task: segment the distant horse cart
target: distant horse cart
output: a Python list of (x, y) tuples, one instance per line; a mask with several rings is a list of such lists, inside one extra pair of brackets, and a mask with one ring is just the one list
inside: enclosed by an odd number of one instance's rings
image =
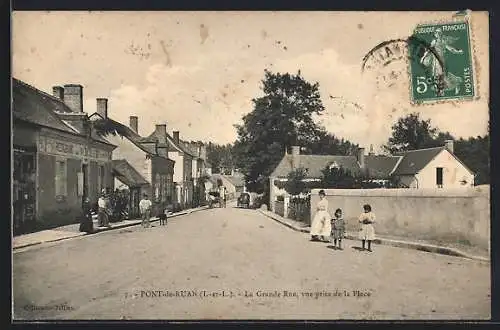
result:
[(213, 191), (208, 193), (209, 201), (208, 199), (209, 204), (209, 208), (212, 208), (216, 206), (218, 207), (222, 207), (222, 203), (220, 195), (220, 193), (215, 191)]

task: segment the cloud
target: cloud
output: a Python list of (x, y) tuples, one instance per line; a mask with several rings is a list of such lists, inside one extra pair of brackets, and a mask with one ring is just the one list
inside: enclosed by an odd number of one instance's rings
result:
[[(282, 57), (270, 63), (264, 56), (254, 58), (244, 53), (236, 55), (222, 51), (215, 52), (209, 57), (200, 57), (190, 65), (169, 65), (158, 63), (151, 65), (145, 73), (145, 86), (125, 85), (112, 91), (110, 98), (110, 116), (127, 124), (129, 115), (139, 115), (141, 133), (147, 134), (154, 129), (155, 123), (166, 122), (169, 131), (180, 130), (182, 138), (228, 143), (237, 139), (234, 124), (240, 123), (242, 116), (252, 110), (251, 99), (261, 95), (260, 87), (264, 69), (268, 67), (271, 71), (296, 73), (300, 70), (304, 78), (311, 82), (319, 82), (321, 95), (326, 111), (316, 120), (335, 135), (363, 145), (374, 144), (377, 148), (386, 142), (391, 132), (391, 126), (400, 117), (415, 111), (421, 112), (423, 118), (431, 118), (433, 123), (443, 130), (448, 130), (458, 136), (469, 136), (469, 132), (480, 131), (487, 121), (487, 113), (481, 105), (472, 103), (470, 108), (460, 107), (462, 116), (456, 116), (456, 108), (449, 104), (417, 107), (412, 106), (409, 97), (409, 85), (407, 76), (401, 75), (389, 84), (376, 85), (376, 79), (387, 72), (361, 72), (360, 66), (344, 63), (334, 49), (326, 49), (318, 53), (307, 53), (293, 57)], [(386, 69), (401, 73), (406, 73), (406, 63), (397, 63)], [(479, 112), (479, 119), (470, 121), (474, 116), (471, 111)]]

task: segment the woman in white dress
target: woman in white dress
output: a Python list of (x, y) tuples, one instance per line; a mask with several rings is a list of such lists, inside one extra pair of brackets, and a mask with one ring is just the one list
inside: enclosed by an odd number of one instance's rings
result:
[(319, 193), (320, 200), (316, 206), (316, 213), (313, 219), (311, 227), (311, 240), (317, 240), (321, 238), (324, 241), (329, 242), (329, 238), (331, 231), (330, 215), (328, 212), (328, 202), (325, 196), (324, 190), (320, 190)]
[(371, 247), (371, 243), (375, 238), (375, 233), (373, 225), (375, 221), (375, 216), (371, 209), (371, 207), (368, 203), (363, 206), (364, 211), (359, 217), (359, 223), (361, 224), (361, 228), (359, 234), (359, 238), (362, 242), (362, 250), (365, 250), (365, 242), (368, 241), (368, 247), (367, 251), (372, 252)]

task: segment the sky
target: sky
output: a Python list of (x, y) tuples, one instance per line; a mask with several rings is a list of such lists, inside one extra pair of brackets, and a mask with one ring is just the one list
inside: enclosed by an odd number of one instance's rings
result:
[(412, 112), (418, 112), (442, 131), (448, 131), (456, 137), (478, 136), (487, 133), (489, 86), (489, 22), (487, 12), (473, 12), (471, 21), (474, 50), (475, 77), (478, 82), (478, 95), (474, 100), (414, 106), (410, 103), (409, 80), (405, 62), (393, 63), (391, 70), (402, 72), (391, 87), (377, 87), (375, 79), (380, 73), (377, 69), (361, 73), (362, 58), (376, 45), (387, 40), (408, 37), (418, 24), (439, 20), (450, 20), (453, 12), (68, 12), (13, 12), (12, 21), (13, 76), (48, 93), (52, 93), (52, 85), (83, 84), (84, 110), (90, 114), (96, 110), (96, 98), (108, 98), (108, 116), (127, 125), (131, 115), (139, 116), (139, 133), (148, 135), (157, 123), (166, 123), (168, 132), (179, 131), (182, 139), (232, 143), (237, 137), (234, 125), (241, 123), (241, 117), (252, 110), (252, 99), (262, 95), (261, 84), (265, 71), (297, 73), (298, 69), (307, 81), (319, 82), (325, 113), (317, 119), (330, 133), (367, 147), (372, 143), (377, 151), (389, 138), (392, 124), (400, 117)]

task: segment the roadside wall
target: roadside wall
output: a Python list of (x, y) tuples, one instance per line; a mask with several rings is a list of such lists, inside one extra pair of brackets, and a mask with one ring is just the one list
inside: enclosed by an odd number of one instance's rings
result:
[[(329, 212), (333, 215), (336, 208), (342, 208), (347, 225), (347, 230), (354, 231), (359, 229), (357, 218), (363, 210), (363, 204), (370, 204), (377, 219), (375, 226), (376, 233), (418, 239), (427, 239), (445, 242), (453, 242), (478, 246), (490, 250), (490, 193), (489, 186), (456, 189), (329, 189), (325, 190), (329, 204)], [(315, 206), (319, 202), (318, 189), (313, 189), (311, 199), (311, 220), (314, 216)]]

